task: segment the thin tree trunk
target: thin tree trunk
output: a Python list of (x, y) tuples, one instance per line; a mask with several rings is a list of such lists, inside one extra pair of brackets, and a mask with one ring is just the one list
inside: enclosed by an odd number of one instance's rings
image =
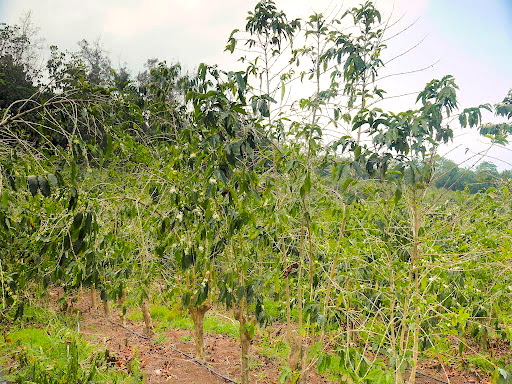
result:
[(389, 316), (391, 338), (390, 343), (392, 352), (395, 362), (395, 384), (402, 384), (403, 382), (402, 374), (399, 363), (400, 356), (397, 353), (397, 331), (395, 328), (396, 324), (395, 317), (396, 295), (395, 276), (393, 267), (393, 263), (392, 246), (390, 242), (389, 229), (389, 220), (386, 213), (386, 234), (387, 236), (386, 245), (388, 261), (388, 266), (390, 277), (390, 318)]
[[(239, 321), (239, 330), (241, 350), (241, 384), (249, 384), (250, 380), (249, 353), (251, 338), (248, 327), (248, 320), (245, 312), (246, 310), (246, 299), (243, 297), (238, 304), (238, 308), (233, 309), (233, 315), (235, 319)], [(235, 263), (238, 276), (238, 282), (240, 286), (244, 286), (245, 282), (245, 277), (243, 268), (239, 268), (239, 263), (237, 259), (237, 255), (234, 243), (231, 241), (234, 263)], [(239, 233), (239, 243), (241, 247), (242, 245), (241, 237)], [(243, 256), (243, 248), (241, 248), (240, 252)]]
[(250, 372), (249, 361), (249, 352), (251, 340), (250, 336), (247, 331), (240, 333), (241, 341), (242, 364), (242, 384), (249, 384), (250, 380), (249, 379)]
[(419, 355), (419, 325), (417, 322), (419, 321), (418, 316), (416, 313), (415, 318), (415, 322), (413, 340), (413, 362), (411, 370), (411, 373), (409, 381), (410, 384), (415, 384), (417, 368)]
[[(421, 220), (420, 220), (416, 195), (416, 191), (414, 189), (413, 196), (413, 207), (412, 212), (413, 218), (412, 222), (413, 240), (413, 249), (411, 261), (411, 268), (412, 276), (410, 276), (410, 284), (414, 284), (415, 291), (414, 292), (414, 297), (416, 300), (419, 296), (419, 290), (418, 271), (414, 270), (420, 255), (419, 252), (419, 232)], [(413, 362), (411, 370), (411, 374), (409, 380), (409, 384), (415, 384), (419, 352), (419, 337), (420, 327), (417, 309), (414, 318), (413, 349)]]
[(304, 368), (302, 369), (299, 381), (300, 384), (307, 384), (309, 380), (309, 376), (311, 368), (310, 366), (306, 365), (307, 364), (306, 359), (307, 358), (303, 357), (303, 366)]
[[(325, 296), (323, 310), (323, 315), (325, 319), (327, 319), (327, 315), (330, 296), (332, 288), (332, 282), (334, 278), (336, 270), (338, 264), (339, 256), (338, 248), (340, 247), (341, 241), (344, 237), (347, 215), (347, 207), (344, 203), (343, 208), (343, 216), (341, 228), (340, 233), (335, 251), (335, 256), (331, 266), (328, 283)], [(323, 343), (325, 336), (325, 326), (326, 322), (324, 322), (321, 327), (320, 336), (320, 342)]]
[[(289, 362), (294, 363), (289, 368), (297, 371), (301, 369), (302, 361), (302, 356), (304, 352), (302, 327), (303, 329), (303, 310), (302, 303), (303, 299), (302, 280), (303, 257), (304, 235), (305, 230), (304, 223), (304, 219), (302, 217), (301, 228), (299, 255), (298, 280), (297, 279), (298, 290), (297, 294), (298, 300), (298, 333), (291, 339), (290, 352), (288, 359)], [(295, 359), (297, 359), (297, 363), (295, 363)]]
[(121, 308), (121, 312), (120, 319), (123, 326), (126, 326), (126, 309), (125, 305), (126, 297), (126, 290), (123, 289), (122, 295), (120, 300)]
[(287, 340), (288, 344), (289, 344), (290, 350), (287, 360), (288, 365), (291, 370), (295, 372), (299, 370), (301, 364), (302, 356), (302, 351), (300, 341), (298, 334), (295, 332), (290, 334)]
[(396, 384), (402, 384), (403, 380), (399, 364), (399, 357), (396, 352), (397, 344), (395, 325), (395, 288), (394, 279), (395, 279), (392, 267), (391, 253), (389, 253), (389, 265), (391, 277), (391, 282), (390, 289), (391, 293), (390, 304), (390, 321), (391, 343), (391, 348), (395, 362), (395, 380)]
[(107, 319), (110, 319), (111, 317), (111, 313), (109, 303), (107, 299), (103, 300), (103, 307), (104, 313)]
[(251, 340), (251, 336), (247, 328), (247, 319), (244, 313), (244, 300), (242, 300), (238, 309), (239, 310), (235, 310), (235, 317), (239, 322), (240, 337), (241, 349), (241, 384), (249, 384), (250, 382), (249, 352), (250, 348)]
[(145, 299), (142, 304), (142, 313), (145, 325), (145, 335), (151, 338), (154, 334), (154, 330), (150, 312), (150, 308), (149, 301), (148, 299)]

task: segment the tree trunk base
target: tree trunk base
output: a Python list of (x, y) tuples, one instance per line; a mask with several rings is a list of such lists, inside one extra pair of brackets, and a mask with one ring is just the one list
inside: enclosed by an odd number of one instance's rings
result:
[(106, 317), (106, 318), (110, 320), (111, 316), (110, 308), (109, 303), (107, 300), (103, 300), (103, 307), (104, 313)]
[(96, 310), (97, 306), (98, 306), (97, 299), (97, 293), (95, 287), (92, 287), (91, 290), (91, 310)]
[(241, 342), (242, 364), (242, 377), (241, 384), (249, 384), (250, 380), (249, 354), (250, 347), (251, 343), (251, 338), (248, 332), (240, 332)]
[(125, 306), (126, 296), (126, 292), (124, 289), (123, 292), (119, 302), (121, 305), (121, 311), (120, 320), (122, 325), (125, 326), (126, 326), (126, 312), (127, 310)]
[(243, 305), (241, 305), (239, 309), (234, 311), (234, 315), (235, 319), (239, 321), (241, 352), (241, 384), (250, 384), (250, 368), (249, 364), (250, 360), (249, 352), (252, 338), (250, 334), (247, 329), (248, 320), (243, 311)]
[(288, 336), (288, 342), (290, 349), (289, 355), (288, 356), (287, 361), (289, 368), (293, 371), (299, 371), (302, 358), (302, 350), (299, 338), (297, 334), (294, 333)]
[(204, 318), (205, 314), (210, 308), (210, 306), (206, 304), (202, 304), (200, 307), (189, 306), (189, 312), (192, 318), (194, 325), (194, 339), (196, 350), (196, 358), (201, 361), (205, 361), (204, 335)]
[(154, 335), (154, 329), (151, 317), (150, 310), (149, 302), (148, 300), (144, 300), (142, 306), (142, 313), (145, 325), (145, 333), (147, 337), (152, 338)]

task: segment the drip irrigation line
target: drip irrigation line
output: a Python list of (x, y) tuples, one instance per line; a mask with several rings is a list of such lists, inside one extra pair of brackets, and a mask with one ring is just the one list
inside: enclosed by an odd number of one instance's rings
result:
[(436, 381), (445, 384), (451, 384), (448, 382), (443, 380), (429, 375), (421, 372), (419, 371), (417, 371), (416, 374), (422, 376)]
[(230, 378), (219, 373), (213, 370), (211, 367), (204, 363), (196, 359), (192, 356), (177, 349), (171, 345), (167, 345), (164, 347), (167, 347), (176, 352), (181, 354), (186, 357), (205, 368), (206, 369), (211, 373), (231, 383), (235, 384), (239, 384), (239, 383)]
[[(211, 367), (188, 354), (179, 350), (171, 345), (166, 345), (164, 346), (184, 356), (206, 369), (212, 374), (225, 380), (228, 382), (235, 384), (239, 384), (238, 382), (213, 370)], [(146, 335), (138, 333), (132, 330), (121, 324), (114, 322), (109, 319), (108, 321), (112, 324), (119, 327), (123, 328), (137, 337), (152, 341), (152, 339)], [(157, 344), (152, 343), (155, 345)]]

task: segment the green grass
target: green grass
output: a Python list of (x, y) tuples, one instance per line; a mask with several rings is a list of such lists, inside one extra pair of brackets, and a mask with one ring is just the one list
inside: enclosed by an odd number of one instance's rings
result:
[[(282, 322), (286, 321), (286, 305), (284, 301), (279, 301), (267, 299), (264, 299), (263, 303), (264, 311), (269, 317), (272, 321), (277, 321)], [(293, 320), (298, 321), (298, 308), (295, 307), (291, 309), (290, 315)]]
[(143, 376), (138, 372), (132, 372), (132, 376), (119, 370), (111, 363), (107, 361), (108, 351), (99, 349), (95, 346), (85, 341), (77, 331), (75, 326), (68, 324), (69, 319), (63, 319), (52, 311), (45, 309), (30, 307), (25, 310), (25, 320), (2, 330), (2, 336), (0, 336), (1, 366), (10, 368), (9, 373), (5, 375), (5, 380), (23, 383), (29, 382), (49, 384), (72, 383), (119, 383), (134, 384), (143, 382)]
[(483, 370), (484, 372), (491, 373), (495, 370), (495, 367), (492, 362), (493, 359), (488, 358), (487, 356), (473, 355), (469, 355), (466, 357), (467, 361), (467, 368), (469, 368), (469, 370)]
[[(155, 323), (155, 331), (160, 331), (172, 329), (180, 329), (193, 330), (193, 322), (188, 313), (180, 308), (169, 308), (165, 305), (155, 304), (150, 306), (150, 311), (152, 319)], [(204, 321), (204, 329), (206, 334), (222, 334), (235, 338), (239, 336), (238, 322), (230, 320), (212, 311), (206, 313)], [(134, 322), (140, 322), (143, 320), (141, 311), (132, 311), (127, 317)]]
[(182, 336), (181, 339), (182, 342), (190, 342), (192, 339), (193, 338), (189, 335), (184, 335), (186, 336)]
[(279, 360), (280, 362), (284, 363), (289, 353), (289, 346), (282, 340), (272, 341), (265, 338), (260, 340), (256, 347), (258, 353), (263, 356), (270, 358)]
[(155, 343), (158, 344), (167, 343), (168, 341), (167, 337), (162, 333), (158, 333), (155, 337)]
[(49, 309), (39, 307), (29, 306), (25, 308), (24, 313), (23, 321), (26, 323), (44, 324), (53, 323), (60, 321), (68, 321), (72, 319), (68, 318), (64, 318), (63, 316), (58, 317), (55, 312)]
[(206, 314), (205, 321), (204, 320), (205, 331), (208, 333), (212, 333), (223, 334), (234, 338), (239, 337), (239, 325), (238, 321), (231, 321), (217, 314), (214, 313), (210, 314)]

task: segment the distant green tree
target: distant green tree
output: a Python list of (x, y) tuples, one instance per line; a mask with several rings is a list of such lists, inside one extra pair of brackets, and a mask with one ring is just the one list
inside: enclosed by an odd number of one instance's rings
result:
[(36, 89), (33, 83), (38, 77), (39, 71), (37, 67), (40, 45), (36, 37), (38, 30), (32, 25), (30, 12), (22, 17), (19, 24), (9, 25), (4, 23), (0, 23), (0, 110), (6, 108), (11, 104), (18, 100), (26, 99), (33, 95)]
[(434, 178), (435, 180), (435, 186), (438, 188), (444, 188), (456, 191), (464, 190), (467, 186), (476, 183), (476, 178), (475, 173), (469, 169), (461, 168), (454, 162), (448, 159), (442, 158), (436, 162), (436, 170)]
[(35, 27), (32, 21), (30, 11), (22, 16), (17, 24), (9, 25), (4, 23), (0, 23), (0, 57), (10, 56), (15, 66), (22, 66), (28, 77), (33, 80), (40, 77), (42, 68), (41, 54), (43, 47), (43, 40), (38, 35), (39, 29)]
[(475, 171), (478, 183), (476, 184), (477, 190), (486, 190), (491, 187), (496, 186), (496, 181), (497, 183), (499, 177), (499, 173), (495, 164), (491, 162), (485, 161), (478, 164)]
[(476, 172), (479, 174), (486, 174), (490, 176), (498, 176), (499, 174), (497, 167), (494, 163), (486, 161), (479, 163), (477, 167), (476, 168)]
[(505, 179), (512, 179), (512, 170), (506, 170), (501, 173), (501, 177)]
[(19, 100), (27, 99), (35, 93), (37, 88), (33, 84), (23, 65), (16, 63), (13, 57), (9, 55), (0, 56), (0, 110), (3, 110), (13, 103)]
[(78, 43), (80, 50), (75, 53), (75, 57), (82, 62), (86, 67), (86, 74), (88, 82), (89, 82), (95, 85), (105, 85), (112, 79), (111, 62), (107, 52), (101, 43), (100, 39), (95, 40), (92, 44), (84, 39)]

